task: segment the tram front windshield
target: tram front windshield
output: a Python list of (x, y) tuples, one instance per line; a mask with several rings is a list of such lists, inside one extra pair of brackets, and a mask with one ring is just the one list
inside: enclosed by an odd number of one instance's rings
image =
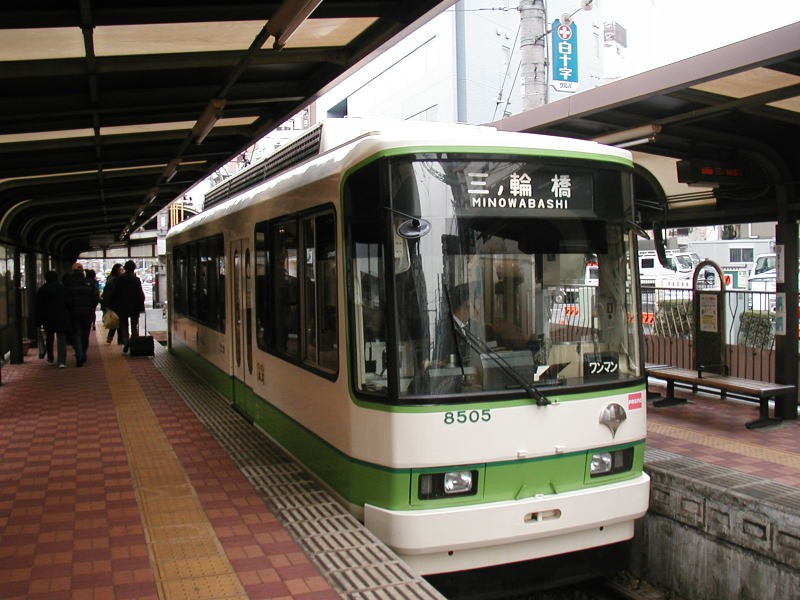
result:
[(625, 231), (625, 177), (620, 170), (569, 166), (567, 162), (460, 160), (439, 157), (435, 160), (396, 160), (390, 165), (390, 205), (385, 212), (388, 261), (379, 244), (354, 241), (353, 274), (357, 389), (366, 394), (387, 395), (408, 403), (419, 397), (465, 400), (464, 395), (520, 396), (533, 391), (616, 382), (641, 377), (637, 311), (630, 255), (631, 234)]

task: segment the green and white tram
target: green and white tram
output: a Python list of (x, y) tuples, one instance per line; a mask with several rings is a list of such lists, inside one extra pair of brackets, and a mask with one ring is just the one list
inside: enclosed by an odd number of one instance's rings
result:
[[(649, 477), (643, 473), (646, 413), (632, 202), (632, 162), (629, 152), (588, 142), (497, 131), (486, 127), (350, 119), (329, 121), (211, 192), (215, 206), (170, 231), (167, 242), (171, 257), (170, 346), (277, 443), (299, 460), (380, 538), (422, 574), (454, 571), (565, 553), (627, 540), (649, 504)], [(565, 306), (580, 306), (580, 313), (562, 319)]]

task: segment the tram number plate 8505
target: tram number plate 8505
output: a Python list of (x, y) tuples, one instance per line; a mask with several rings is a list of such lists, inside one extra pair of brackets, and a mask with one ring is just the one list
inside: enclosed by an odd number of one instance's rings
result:
[(444, 423), (447, 425), (473, 423), (487, 422), (491, 420), (491, 413), (490, 409), (481, 409), (479, 410), (470, 410), (448, 411), (444, 413)]

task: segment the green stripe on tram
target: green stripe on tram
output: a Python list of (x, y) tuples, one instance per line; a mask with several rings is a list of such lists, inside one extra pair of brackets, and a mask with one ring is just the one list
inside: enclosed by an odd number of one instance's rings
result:
[[(641, 474), (644, 460), (644, 441), (626, 445), (634, 447), (633, 468), (627, 472), (594, 479), (588, 477), (589, 452), (583, 451), (554, 456), (504, 461), (497, 463), (453, 466), (453, 470), (476, 469), (478, 473), (478, 494), (456, 498), (443, 498), (420, 501), (417, 497), (419, 474), (445, 471), (448, 466), (420, 469), (395, 469), (366, 462), (348, 456), (266, 401), (249, 391), (249, 398), (241, 388), (245, 387), (188, 348), (180, 345), (174, 351), (217, 390), (230, 400), (234, 397), (246, 399), (236, 406), (281, 446), (348, 502), (360, 507), (369, 504), (392, 510), (419, 510), (513, 500), (578, 490), (635, 478)], [(531, 400), (451, 405), (444, 407), (387, 407), (393, 410), (419, 413), (442, 412), (463, 407), (487, 406), (498, 408), (529, 404)], [(569, 399), (579, 400), (593, 397), (597, 394), (570, 394)], [(613, 392), (641, 391), (641, 386), (630, 386)], [(613, 450), (624, 446), (610, 446), (601, 450)], [(387, 408), (377, 404), (369, 408)]]

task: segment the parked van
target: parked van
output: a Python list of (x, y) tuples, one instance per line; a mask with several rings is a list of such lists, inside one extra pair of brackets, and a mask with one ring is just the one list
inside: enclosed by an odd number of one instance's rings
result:
[(749, 297), (748, 306), (749, 310), (764, 311), (774, 311), (775, 307), (776, 277), (776, 255), (772, 253), (758, 255), (755, 260), (750, 275), (747, 280), (747, 291), (756, 292)]
[(662, 266), (654, 250), (644, 250), (639, 252), (639, 269), (641, 286), (653, 287), (690, 288), (692, 275), (695, 267), (699, 262), (699, 258), (696, 254), (684, 251), (666, 250), (667, 266)]
[(755, 260), (750, 274), (750, 278), (761, 275), (768, 275), (770, 272), (774, 277), (776, 269), (776, 254), (772, 253), (767, 253), (758, 255)]

